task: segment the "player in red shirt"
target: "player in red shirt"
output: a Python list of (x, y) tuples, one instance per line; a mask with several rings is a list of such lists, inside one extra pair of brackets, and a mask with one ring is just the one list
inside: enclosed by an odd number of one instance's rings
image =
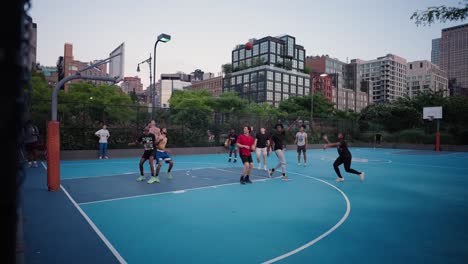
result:
[(252, 151), (255, 151), (255, 142), (254, 138), (250, 135), (251, 129), (250, 125), (243, 128), (243, 134), (237, 137), (237, 145), (239, 149), (241, 159), (244, 165), (243, 169), (241, 173), (240, 183), (242, 184), (249, 183), (253, 182), (249, 179), (249, 175), (251, 174), (253, 166), (253, 162), (251, 154)]

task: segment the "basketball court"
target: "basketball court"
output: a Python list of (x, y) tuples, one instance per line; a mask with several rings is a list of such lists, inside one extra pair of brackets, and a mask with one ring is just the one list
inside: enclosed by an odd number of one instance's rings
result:
[[(253, 184), (239, 185), (241, 163), (227, 163), (227, 154), (174, 156), (173, 180), (168, 179), (163, 165), (160, 183), (137, 182), (139, 158), (99, 160), (61, 161), (61, 191), (49, 193), (44, 186), (37, 186), (45, 173), (46, 163), (39, 169), (28, 169), (28, 177), (23, 188), (24, 214), (48, 222), (43, 228), (40, 244), (34, 236), (40, 234), (31, 223), (25, 223), (25, 235), (31, 246), (26, 253), (27, 260), (39, 263), (51, 258), (69, 263), (83, 263), (92, 259), (104, 263), (362, 263), (364, 258), (366, 263), (463, 263), (468, 257), (468, 234), (464, 225), (468, 216), (467, 192), (468, 153), (423, 151), (396, 149), (351, 148), (353, 159), (352, 168), (366, 172), (366, 180), (362, 183), (356, 175), (348, 174), (341, 168), (345, 181), (337, 184), (332, 164), (337, 155), (336, 150), (308, 150), (309, 162), (307, 167), (297, 165), (297, 153), (293, 150), (286, 150), (288, 181), (281, 181), (278, 171), (270, 179), (265, 171), (254, 169)], [(52, 201), (51, 195), (65, 208), (59, 212), (50, 212), (56, 218), (45, 218), (44, 212), (33, 208), (41, 198)], [(60, 253), (56, 252), (61, 245), (78, 245), (86, 240), (93, 251), (83, 253), (64, 250)], [(271, 155), (268, 160), (269, 168), (277, 163), (276, 155)], [(45, 235), (48, 229), (59, 237)], [(146, 162), (145, 169), (149, 173), (149, 166)], [(59, 232), (62, 227), (67, 233)], [(40, 254), (33, 252), (40, 248)]]

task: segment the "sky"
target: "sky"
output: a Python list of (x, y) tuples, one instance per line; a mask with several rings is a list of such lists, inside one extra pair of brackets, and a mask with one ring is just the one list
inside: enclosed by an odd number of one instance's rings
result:
[(327, 54), (331, 57), (345, 61), (357, 58), (369, 60), (391, 53), (405, 58), (409, 61), (420, 60), (430, 60), (432, 38), (440, 37), (441, 29), (465, 23), (457, 22), (436, 23), (430, 26), (416, 26), (410, 15), (417, 10), (424, 10), (430, 6), (458, 6), (459, 0), (317, 0), (237, 0), (233, 1), (215, 0), (163, 0), (82, 0), (78, 1), (62, 0), (32, 0), (32, 8), (30, 14), (37, 25), (37, 62), (46, 66), (54, 66), (59, 56), (63, 56), (64, 43), (73, 43), (74, 60), (89, 61), (108, 58), (110, 52), (123, 42), (125, 43), (125, 76), (140, 76), (145, 88), (149, 85), (149, 64), (142, 64), (140, 73), (136, 71), (138, 63), (148, 58), (153, 49), (157, 36), (162, 33), (171, 34), (172, 40), (167, 43), (158, 43), (156, 55), (157, 77), (162, 73), (173, 73), (179, 71), (190, 73), (197, 69), (217, 74), (221, 72), (221, 64), (231, 63), (231, 51), (238, 44), (244, 44), (250, 39), (287, 34), (296, 37), (296, 43), (305, 47), (307, 56)]

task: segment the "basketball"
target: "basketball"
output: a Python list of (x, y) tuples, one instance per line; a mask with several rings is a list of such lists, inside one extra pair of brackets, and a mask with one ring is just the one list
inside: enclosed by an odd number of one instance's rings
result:
[(253, 48), (253, 44), (251, 42), (247, 42), (245, 45), (245, 49), (247, 50), (251, 50)]

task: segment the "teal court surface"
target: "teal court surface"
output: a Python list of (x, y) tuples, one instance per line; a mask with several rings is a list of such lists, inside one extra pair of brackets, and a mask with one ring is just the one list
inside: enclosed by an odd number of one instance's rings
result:
[[(296, 150), (286, 150), (288, 181), (281, 181), (279, 169), (270, 179), (264, 170), (258, 170), (254, 155), (253, 184), (239, 185), (242, 162), (227, 163), (228, 154), (188, 156), (174, 156), (173, 180), (167, 178), (165, 163), (160, 173), (161, 183), (137, 182), (139, 157), (123, 159), (68, 161), (61, 161), (61, 191), (51, 193), (46, 190), (46, 163), (39, 168), (28, 168), (21, 195), (24, 226), (25, 256), (27, 263), (298, 263), (466, 263), (468, 256), (468, 153), (423, 151), (395, 149), (350, 148), (353, 155), (352, 168), (366, 173), (365, 181), (360, 183), (358, 175), (348, 174), (340, 167), (345, 182), (337, 183), (332, 164), (337, 156), (336, 149), (308, 150), (308, 167), (298, 166)], [(268, 159), (268, 169), (279, 162), (273, 152)], [(146, 175), (150, 176), (148, 162), (144, 165)]]

